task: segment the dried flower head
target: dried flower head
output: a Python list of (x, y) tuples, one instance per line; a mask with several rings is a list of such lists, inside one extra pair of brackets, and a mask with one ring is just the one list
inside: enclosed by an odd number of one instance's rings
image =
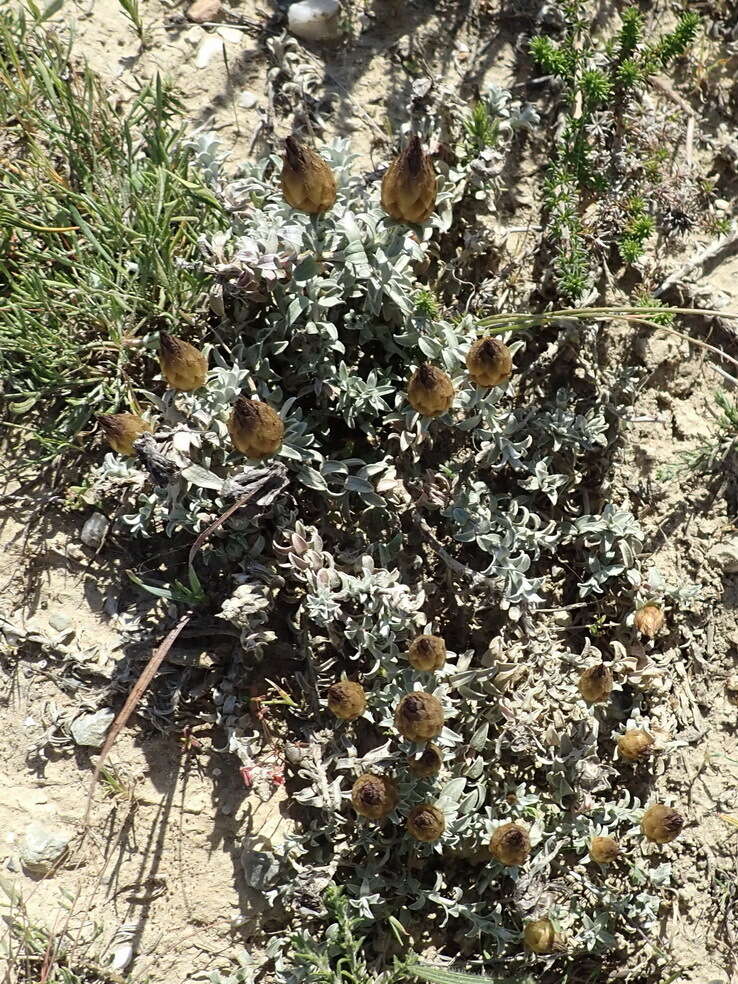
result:
[(431, 162), (424, 152), (419, 137), (415, 134), (400, 154), (390, 165), (383, 179), (381, 189), (381, 203), (385, 211), (395, 220), (415, 223), (424, 223), (432, 212), (436, 202), (437, 181)]
[(617, 738), (617, 744), (618, 750), (622, 758), (631, 762), (646, 759), (650, 754), (655, 741), (644, 729), (632, 729)]
[(421, 741), (434, 738), (440, 734), (444, 723), (444, 716), (443, 709), (439, 701), (431, 694), (420, 691), (415, 691), (404, 696), (400, 701), (395, 712), (395, 725), (398, 731), (407, 739), (413, 741)]
[(445, 819), (441, 810), (430, 804), (419, 804), (411, 809), (408, 815), (406, 828), (409, 834), (417, 840), (424, 842), (435, 842), (443, 835), (445, 828)]
[(446, 657), (446, 648), (444, 640), (440, 637), (433, 635), (420, 635), (413, 640), (408, 649), (408, 659), (411, 665), (417, 670), (429, 672), (439, 669), (444, 665)]
[(234, 446), (238, 451), (251, 458), (264, 458), (274, 453), (281, 447), (284, 431), (284, 424), (278, 413), (268, 404), (251, 400), (241, 395), (235, 402), (228, 424), (229, 433)]
[(450, 378), (443, 370), (426, 363), (418, 368), (409, 381), (407, 393), (409, 403), (419, 413), (425, 416), (435, 417), (444, 413), (451, 407), (455, 394), (453, 384)]
[(733, 674), (726, 682), (725, 689), (726, 699), (732, 704), (738, 706), (738, 674)]
[(312, 214), (322, 213), (331, 208), (336, 201), (336, 185), (334, 175), (325, 160), (309, 147), (301, 143), (293, 135), (285, 139), (285, 151), (281, 176), (281, 184), (284, 197), (288, 204), (294, 208)]
[(556, 933), (552, 923), (549, 919), (545, 918), (526, 922), (523, 931), (523, 938), (526, 947), (534, 953), (547, 954), (554, 952), (557, 947)]
[(597, 836), (592, 839), (590, 843), (589, 852), (591, 859), (600, 864), (609, 864), (616, 860), (620, 852), (620, 847), (618, 842), (613, 838), (605, 836)]
[(159, 357), (162, 374), (168, 385), (173, 389), (186, 392), (197, 389), (204, 385), (207, 374), (207, 359), (202, 352), (190, 344), (163, 331), (160, 334), (160, 346)]
[(675, 810), (662, 804), (654, 804), (646, 810), (641, 821), (641, 831), (649, 841), (662, 844), (672, 842), (681, 832), (685, 822), (683, 817)]
[(493, 336), (487, 336), (473, 343), (467, 354), (466, 363), (469, 374), (473, 382), (480, 387), (491, 387), (499, 385), (510, 377), (512, 370), (512, 356), (507, 346), (499, 339)]
[(512, 822), (508, 822), (498, 827), (492, 835), (489, 846), (493, 857), (501, 864), (508, 866), (518, 866), (524, 863), (530, 852), (530, 841), (528, 833), (522, 826)]
[(337, 717), (344, 720), (353, 720), (360, 717), (366, 708), (366, 698), (364, 689), (359, 683), (346, 680), (342, 680), (329, 687), (327, 695), (327, 701), (330, 711)]
[(650, 639), (654, 639), (665, 625), (665, 617), (661, 608), (655, 604), (650, 603), (645, 605), (636, 612), (635, 617), (635, 626), (638, 632)]
[(433, 743), (428, 743), (419, 757), (408, 760), (408, 768), (411, 774), (419, 778), (427, 778), (435, 775), (440, 771), (442, 764), (442, 754), (439, 748)]
[(132, 455), (134, 451), (134, 442), (142, 433), (154, 431), (152, 425), (137, 415), (125, 413), (110, 415), (99, 415), (98, 421), (108, 443), (113, 450), (123, 455)]
[(591, 704), (606, 700), (613, 688), (613, 679), (612, 672), (606, 664), (602, 663), (584, 670), (579, 679), (579, 690), (584, 700)]
[(357, 779), (352, 788), (351, 799), (355, 810), (361, 815), (374, 820), (386, 818), (395, 808), (399, 800), (399, 791), (392, 780), (384, 776), (367, 773)]

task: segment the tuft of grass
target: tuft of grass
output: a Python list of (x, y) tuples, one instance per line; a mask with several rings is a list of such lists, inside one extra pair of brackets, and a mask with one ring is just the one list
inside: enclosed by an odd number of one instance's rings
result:
[(31, 442), (27, 453), (47, 459), (79, 445), (78, 437), (96, 413), (135, 408), (136, 361), (143, 336), (164, 327), (179, 332), (195, 319), (208, 281), (197, 268), (199, 236), (223, 225), (222, 208), (195, 168), (193, 150), (186, 144), (181, 126), (182, 110), (177, 98), (160, 79), (143, 89), (125, 112), (114, 109), (95, 74), (74, 62), (69, 44), (46, 32), (30, 12), (0, 14), (0, 116), (7, 122), (0, 143), (3, 178), (0, 187), (0, 371), (3, 381), (3, 424)]

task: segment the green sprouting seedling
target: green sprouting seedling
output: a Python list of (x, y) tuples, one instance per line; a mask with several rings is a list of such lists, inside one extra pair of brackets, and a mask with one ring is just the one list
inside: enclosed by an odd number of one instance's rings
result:
[(491, 118), (489, 110), (485, 102), (481, 100), (474, 105), (470, 114), (463, 122), (465, 137), (465, 147), (468, 158), (472, 158), (478, 154), (485, 148), (495, 146), (499, 133), (499, 122)]
[(142, 44), (145, 39), (145, 31), (139, 5), (138, 0), (118, 0), (119, 5), (133, 26)]
[[(608, 195), (615, 184), (624, 185), (623, 177), (612, 163), (610, 148), (615, 140), (624, 141), (637, 157), (638, 148), (623, 130), (623, 120), (631, 98), (652, 74), (667, 67), (688, 49), (698, 30), (699, 18), (690, 12), (683, 15), (674, 30), (650, 45), (646, 43), (643, 18), (636, 6), (623, 10), (621, 28), (613, 40), (601, 42), (592, 37), (590, 24), (583, 18), (584, 5), (562, 4), (567, 24), (564, 38), (557, 43), (542, 35), (531, 39), (530, 52), (544, 70), (562, 81), (566, 109), (562, 135), (547, 176), (545, 201), (548, 215), (548, 235), (553, 251), (553, 265), (559, 294), (571, 300), (579, 299), (594, 282), (598, 268), (593, 260), (590, 231), (583, 227), (581, 217), (587, 205)], [(629, 264), (639, 259), (655, 226), (653, 214), (644, 208), (637, 214), (630, 210), (616, 239), (621, 258)], [(652, 181), (660, 178), (659, 162), (652, 157), (644, 171)], [(639, 177), (626, 175), (626, 192), (636, 189)]]

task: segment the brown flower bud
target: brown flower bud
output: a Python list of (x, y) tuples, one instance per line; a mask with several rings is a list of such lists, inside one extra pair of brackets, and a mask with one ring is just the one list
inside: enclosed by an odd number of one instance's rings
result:
[(228, 429), (234, 446), (238, 451), (251, 458), (264, 458), (274, 453), (281, 447), (284, 431), (284, 424), (278, 413), (268, 404), (251, 400), (241, 395), (235, 402), (228, 424)]
[(675, 840), (682, 830), (685, 822), (684, 818), (675, 810), (662, 804), (654, 804), (646, 810), (641, 821), (641, 831), (649, 841), (662, 844)]
[(395, 725), (398, 731), (407, 739), (413, 741), (421, 741), (434, 738), (441, 732), (444, 722), (443, 708), (437, 698), (427, 692), (415, 691), (404, 696), (400, 701), (395, 712)]
[(630, 762), (641, 760), (647, 758), (650, 754), (655, 741), (647, 732), (642, 729), (632, 729), (625, 732), (625, 734), (618, 736), (617, 741), (618, 750), (622, 758)]
[(507, 866), (518, 866), (524, 863), (530, 852), (530, 841), (527, 831), (521, 826), (511, 821), (498, 827), (494, 832), (491, 838), (489, 847), (494, 858), (500, 863)]
[(285, 139), (285, 151), (281, 176), (281, 184), (284, 197), (288, 204), (298, 210), (313, 214), (325, 212), (332, 207), (336, 199), (336, 183), (332, 172), (325, 160), (309, 147), (301, 143), (293, 135)]
[(523, 934), (524, 943), (528, 949), (535, 953), (542, 954), (552, 953), (557, 947), (556, 933), (553, 925), (549, 919), (544, 919), (529, 921), (525, 923)]
[(399, 800), (399, 792), (393, 781), (387, 777), (366, 773), (357, 779), (352, 788), (351, 800), (356, 811), (361, 815), (373, 820), (382, 819), (393, 812)]
[(432, 164), (423, 151), (418, 135), (412, 137), (406, 147), (390, 165), (382, 180), (381, 193), (381, 204), (385, 211), (395, 220), (420, 224), (427, 220), (435, 206), (437, 183)]
[(408, 649), (408, 659), (411, 665), (417, 670), (429, 672), (439, 669), (444, 665), (446, 657), (446, 648), (444, 640), (440, 637), (433, 635), (420, 635), (413, 640)]
[(439, 748), (433, 743), (428, 743), (419, 757), (408, 761), (408, 768), (411, 774), (419, 778), (427, 778), (435, 775), (440, 771), (442, 764), (442, 754)]
[(429, 364), (424, 364), (417, 369), (409, 381), (407, 392), (408, 401), (417, 412), (427, 417), (436, 417), (446, 412), (452, 405), (455, 393), (451, 378), (442, 370)]
[(602, 663), (584, 670), (579, 679), (579, 689), (582, 696), (587, 703), (595, 703), (603, 701), (609, 696), (613, 688), (613, 676), (607, 665)]
[(733, 674), (726, 682), (725, 689), (726, 699), (732, 704), (738, 706), (738, 674)]
[(598, 836), (593, 838), (590, 843), (589, 852), (591, 859), (600, 864), (608, 864), (613, 862), (618, 856), (620, 852), (620, 848), (619, 844), (615, 839), (605, 836)]
[(99, 415), (98, 421), (108, 443), (113, 450), (123, 455), (132, 455), (134, 451), (133, 443), (142, 433), (154, 431), (152, 425), (138, 416), (130, 413), (122, 413), (111, 415)]
[(437, 808), (430, 804), (420, 804), (412, 808), (408, 816), (406, 828), (409, 834), (417, 840), (424, 842), (432, 842), (438, 840), (445, 831), (445, 819), (443, 813)]
[(366, 698), (364, 688), (358, 683), (346, 680), (342, 680), (329, 687), (327, 694), (327, 700), (330, 711), (338, 718), (345, 720), (354, 720), (362, 715), (366, 707)]
[(654, 639), (665, 625), (665, 617), (661, 608), (653, 603), (650, 603), (645, 605), (636, 612), (635, 617), (635, 626), (638, 632), (650, 639)]
[(173, 389), (186, 392), (197, 389), (204, 385), (207, 374), (207, 360), (202, 352), (190, 344), (163, 331), (160, 334), (160, 348), (159, 357), (162, 374), (168, 385)]
[(493, 336), (489, 336), (478, 340), (472, 344), (467, 354), (466, 363), (469, 374), (473, 382), (479, 387), (491, 387), (499, 385), (510, 377), (512, 370), (512, 357), (508, 348), (501, 340)]

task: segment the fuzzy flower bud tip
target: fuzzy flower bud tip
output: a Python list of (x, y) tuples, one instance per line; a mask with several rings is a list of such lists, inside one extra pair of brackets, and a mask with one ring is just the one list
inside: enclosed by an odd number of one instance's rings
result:
[(336, 183), (332, 172), (325, 160), (309, 147), (299, 142), (296, 138), (289, 136), (285, 142), (285, 151), (281, 176), (281, 184), (284, 197), (288, 204), (294, 208), (307, 213), (316, 214), (324, 212), (332, 207), (336, 199)]
[(494, 832), (491, 838), (489, 847), (494, 859), (505, 866), (518, 866), (524, 863), (530, 852), (530, 841), (527, 831), (521, 826), (515, 823), (510, 822), (501, 825)]
[(410, 645), (408, 651), (408, 660), (415, 669), (420, 671), (431, 672), (441, 668), (445, 664), (446, 654), (446, 647), (443, 639), (433, 635), (422, 635), (415, 638)]
[(281, 447), (284, 431), (284, 424), (278, 413), (269, 404), (250, 400), (240, 395), (235, 404), (227, 425), (234, 447), (243, 454), (251, 458), (263, 458), (275, 453)]
[(655, 740), (645, 731), (641, 729), (632, 729), (617, 737), (617, 743), (618, 751), (623, 759), (633, 762), (645, 759), (650, 755)]
[(638, 610), (635, 615), (635, 626), (638, 632), (650, 639), (654, 639), (658, 633), (662, 630), (665, 624), (665, 617), (661, 608), (654, 604), (647, 604)]
[(445, 829), (445, 819), (443, 813), (437, 808), (430, 804), (419, 804), (410, 811), (407, 821), (407, 831), (415, 839), (424, 842), (433, 842), (440, 839)]
[(352, 788), (351, 800), (355, 810), (361, 815), (374, 820), (382, 819), (392, 813), (399, 800), (399, 793), (394, 783), (386, 777), (367, 773), (358, 778)]
[(603, 663), (587, 669), (581, 674), (579, 681), (579, 689), (582, 697), (589, 703), (601, 702), (607, 699), (613, 688), (613, 677), (609, 668)]
[(137, 415), (125, 413), (110, 415), (102, 415), (98, 417), (98, 421), (109, 446), (118, 453), (129, 456), (134, 453), (134, 442), (143, 432), (153, 432), (152, 425)]
[(332, 685), (328, 690), (327, 699), (329, 709), (336, 717), (345, 720), (353, 720), (359, 718), (363, 713), (366, 707), (365, 691), (360, 684), (352, 681), (342, 680)]
[(469, 374), (472, 380), (477, 386), (484, 387), (499, 386), (508, 379), (512, 371), (512, 358), (509, 350), (505, 344), (493, 335), (481, 339), (471, 345), (467, 356), (466, 363)]
[(207, 374), (207, 360), (202, 352), (190, 344), (165, 332), (161, 332), (159, 357), (162, 374), (168, 385), (173, 389), (186, 392), (197, 389), (204, 385)]
[(523, 937), (525, 945), (530, 951), (540, 954), (545, 954), (552, 953), (556, 948), (556, 933), (553, 925), (549, 919), (542, 919), (526, 922), (523, 933)]
[(389, 167), (383, 178), (381, 190), (381, 202), (384, 209), (391, 217), (399, 221), (419, 224), (425, 222), (432, 212), (436, 202), (437, 181), (431, 162), (424, 152), (418, 136), (413, 136), (405, 148)]
[(444, 719), (443, 709), (439, 701), (432, 694), (416, 691), (404, 696), (399, 703), (395, 712), (395, 725), (398, 731), (407, 739), (411, 741), (421, 741), (431, 739), (438, 736), (443, 729)]
[(655, 804), (646, 810), (641, 822), (641, 831), (649, 841), (662, 844), (668, 843), (676, 839), (681, 832), (685, 822), (683, 817), (675, 810), (662, 804)]
[(418, 778), (428, 778), (435, 775), (440, 771), (442, 764), (442, 754), (439, 748), (433, 743), (429, 743), (419, 757), (408, 760), (408, 768), (411, 774)]
[(600, 864), (609, 864), (616, 860), (620, 852), (620, 848), (618, 843), (615, 839), (605, 836), (599, 836), (593, 838), (590, 843), (589, 852), (591, 859)]
[(455, 393), (452, 381), (448, 375), (442, 370), (429, 364), (424, 364), (413, 374), (408, 385), (407, 395), (410, 405), (420, 414), (430, 417), (436, 417), (446, 412), (452, 405)]

